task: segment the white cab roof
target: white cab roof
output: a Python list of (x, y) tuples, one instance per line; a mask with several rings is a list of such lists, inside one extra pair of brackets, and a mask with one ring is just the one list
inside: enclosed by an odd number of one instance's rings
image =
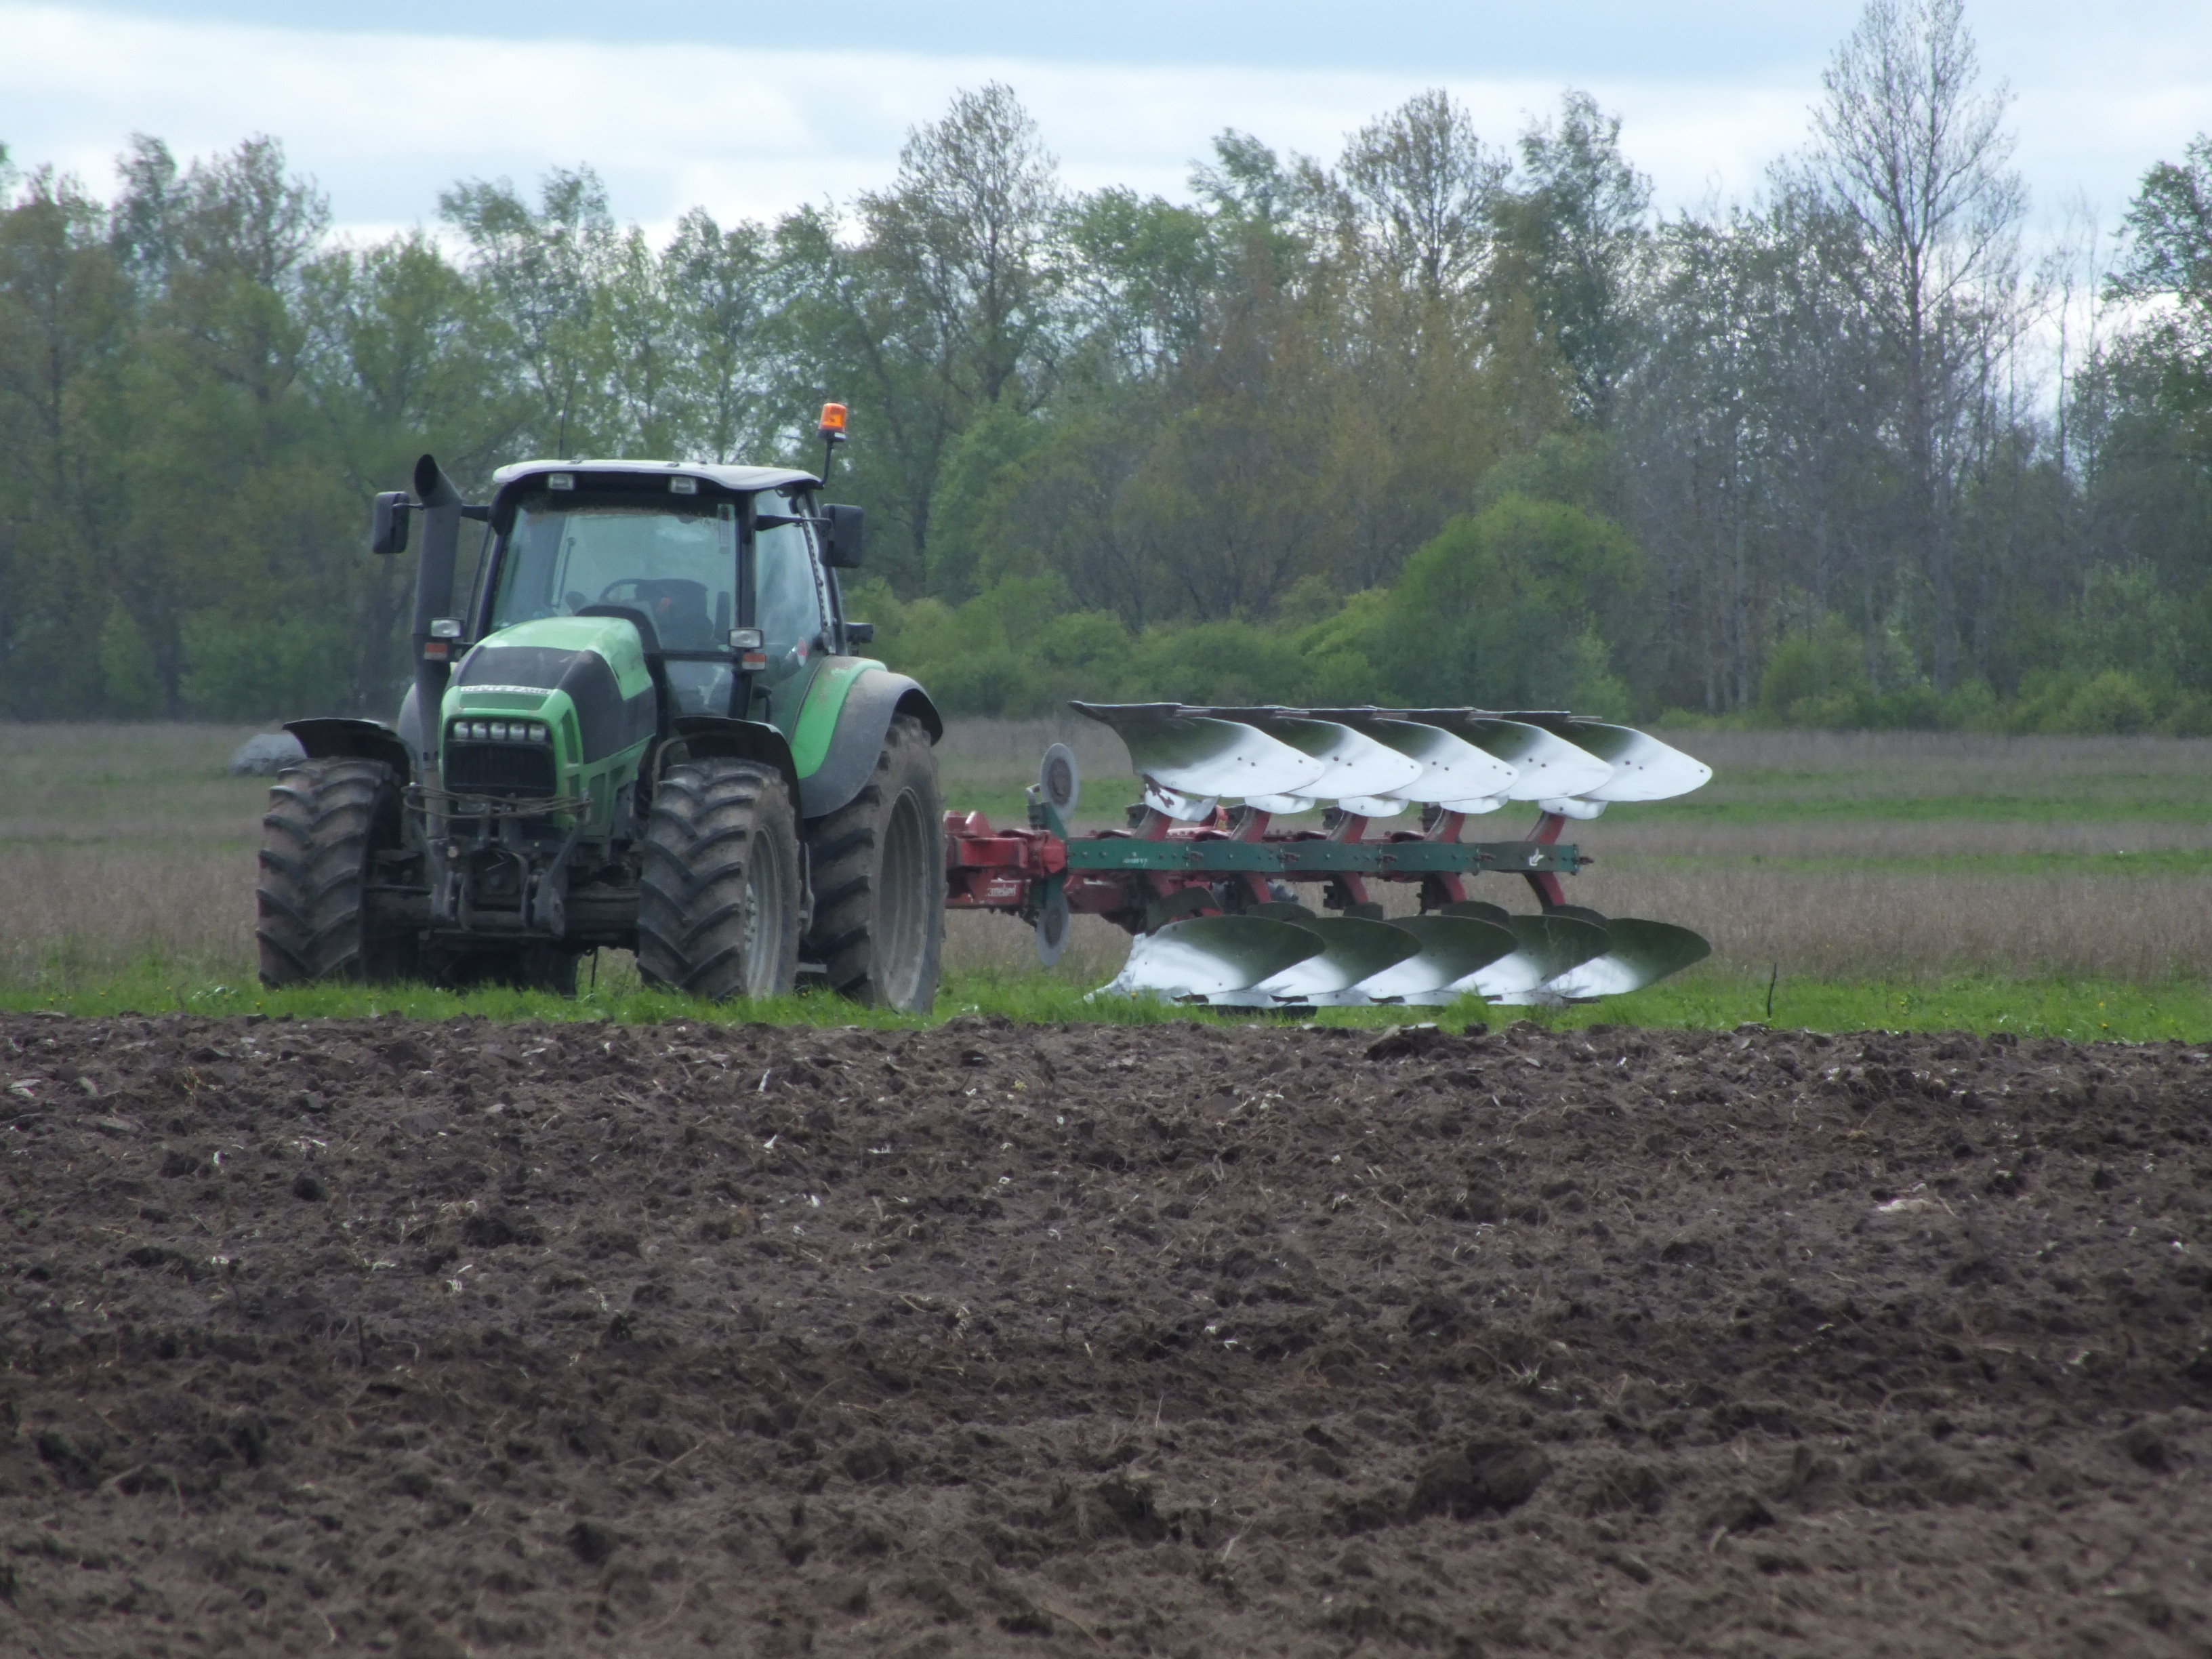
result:
[(569, 460), (539, 459), (516, 463), (500, 468), (492, 477), (495, 488), (502, 489), (532, 476), (554, 472), (622, 473), (648, 477), (689, 476), (706, 481), (728, 491), (739, 492), (803, 485), (816, 486), (820, 481), (810, 472), (785, 467), (745, 466), (695, 462), (586, 459)]

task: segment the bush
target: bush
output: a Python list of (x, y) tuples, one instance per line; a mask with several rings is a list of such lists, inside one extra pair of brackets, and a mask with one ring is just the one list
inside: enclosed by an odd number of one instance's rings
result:
[(1034, 705), (1042, 701), (1030, 672), (1006, 646), (996, 646), (982, 652), (949, 658), (917, 676), (943, 713), (951, 715), (1016, 715), (1038, 712)]
[(1132, 654), (1123, 677), (1123, 696), (1132, 700), (1243, 705), (1272, 702), (1298, 704), (1305, 702), (1311, 679), (1308, 663), (1291, 638), (1247, 622), (1226, 621), (1148, 630)]
[(1629, 670), (1656, 629), (1650, 599), (1656, 584), (1650, 560), (1619, 527), (1576, 507), (1510, 494), (1477, 515), (1457, 519), (1409, 558), (1390, 599), (1384, 667), (1392, 688), (1410, 703), (1517, 708), (1572, 707), (1600, 699), (1624, 708), (1632, 699)]
[(2158, 700), (2133, 674), (2112, 669), (2086, 681), (2048, 722), (2045, 730), (2083, 735), (2132, 734), (2150, 730), (2159, 717)]
[(190, 712), (206, 718), (255, 720), (277, 715), (302, 715), (346, 709), (351, 701), (345, 668), (349, 660), (349, 641), (337, 629), (254, 623), (209, 610), (188, 614), (183, 623), (184, 670), (179, 683), (180, 699)]
[(119, 603), (112, 606), (100, 634), (99, 653), (107, 713), (124, 718), (144, 717), (160, 713), (163, 701), (162, 689), (149, 643), (134, 617)]
[(1760, 683), (1757, 705), (1762, 715), (1778, 723), (1794, 726), (1843, 726), (1862, 723), (1867, 713), (1868, 678), (1863, 642), (1839, 617), (1828, 617), (1815, 631), (1787, 635), (1772, 648)]

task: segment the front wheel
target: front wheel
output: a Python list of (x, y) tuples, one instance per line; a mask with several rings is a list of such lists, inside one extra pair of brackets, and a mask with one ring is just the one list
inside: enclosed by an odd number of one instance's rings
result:
[(258, 859), (257, 935), (261, 981), (271, 988), (331, 980), (387, 982), (411, 977), (418, 967), (416, 934), (378, 926), (368, 890), (375, 854), (403, 844), (402, 805), (398, 779), (383, 763), (349, 757), (308, 760), (284, 769), (272, 788)]
[(809, 954), (823, 963), (833, 989), (856, 1000), (914, 1012), (928, 1012), (934, 1000), (942, 951), (946, 884), (942, 812), (934, 757), (927, 731), (916, 720), (902, 714), (891, 722), (872, 777), (848, 805), (811, 823), (808, 836), (815, 899)]
[(672, 767), (655, 786), (644, 836), (637, 927), (637, 963), (645, 983), (711, 1000), (769, 997), (790, 993), (795, 982), (802, 896), (795, 810), (781, 775), (772, 769), (727, 758), (709, 758)]

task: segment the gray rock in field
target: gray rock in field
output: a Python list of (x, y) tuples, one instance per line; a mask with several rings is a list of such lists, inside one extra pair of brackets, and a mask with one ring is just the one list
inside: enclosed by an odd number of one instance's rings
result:
[(227, 765), (230, 775), (275, 776), (288, 766), (304, 757), (304, 750), (298, 739), (289, 732), (256, 734), (238, 749)]

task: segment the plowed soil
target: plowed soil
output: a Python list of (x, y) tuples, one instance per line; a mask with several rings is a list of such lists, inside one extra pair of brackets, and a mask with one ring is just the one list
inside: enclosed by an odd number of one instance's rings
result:
[(6, 1304), (0, 1355), (0, 1650), (44, 1655), (866, 1653), (957, 1655), (2203, 1653), (2212, 1644), (2212, 1240), (2208, 1058), (2195, 1048), (1798, 1035), (1030, 1028), (968, 1020), (922, 1034), (783, 1029), (0, 1018)]

